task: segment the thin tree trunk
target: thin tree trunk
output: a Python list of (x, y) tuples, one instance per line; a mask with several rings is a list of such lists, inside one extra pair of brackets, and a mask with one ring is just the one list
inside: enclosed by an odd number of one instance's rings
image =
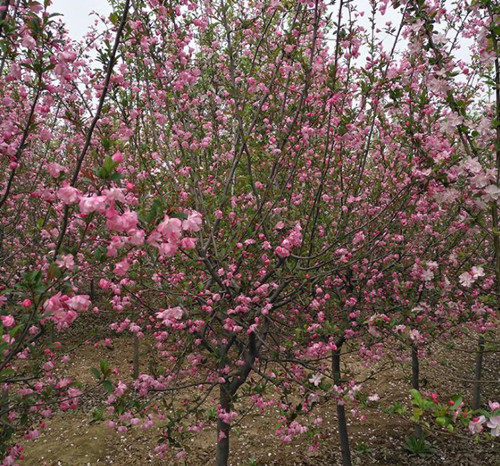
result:
[[(345, 410), (345, 405), (337, 403), (337, 411), (340, 443), (342, 456), (342, 466), (352, 466), (347, 425)], [(341, 351), (343, 340), (341, 340), (337, 345), (337, 349), (333, 352), (332, 363), (333, 380), (337, 385), (341, 383), (341, 370), (340, 366), (341, 358)]]
[(484, 345), (485, 341), (483, 336), (480, 336), (478, 342), (478, 346), (475, 363), (474, 379), (473, 394), (473, 398), (472, 409), (479, 409), (481, 404), (481, 384), (483, 363), (484, 349)]
[[(218, 418), (217, 425), (217, 439), (216, 462), (216, 466), (227, 466), (229, 454), (229, 443), (230, 425), (224, 422), (222, 419)], [(226, 384), (220, 385), (219, 400), (220, 408), (227, 412), (230, 412), (232, 407), (231, 395)]]
[[(412, 356), (412, 388), (419, 391), (419, 364), (418, 347), (416, 344), (412, 344), (411, 354)], [(423, 435), (422, 428), (419, 424), (415, 424), (414, 431), (414, 436), (417, 438), (422, 438)]]
[(95, 298), (95, 283), (93, 277), (90, 281), (90, 300), (93, 302)]

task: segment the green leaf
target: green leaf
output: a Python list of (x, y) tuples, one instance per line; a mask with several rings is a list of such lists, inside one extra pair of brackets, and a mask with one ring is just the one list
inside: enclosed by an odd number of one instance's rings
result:
[(112, 383), (108, 380), (104, 380), (102, 383), (102, 384), (106, 391), (110, 394), (113, 392), (114, 388)]
[(101, 373), (105, 376), (109, 375), (110, 371), (110, 369), (109, 362), (105, 360), (101, 360), (100, 363), (100, 367)]
[(118, 165), (118, 163), (114, 162), (111, 156), (106, 156), (105, 160), (101, 167), (98, 167), (95, 172), (98, 177), (105, 180), (111, 179), (114, 174), (116, 169)]
[(181, 219), (182, 220), (187, 219), (188, 215), (182, 212), (174, 212), (169, 214), (170, 217), (173, 218)]
[(437, 416), (436, 421), (439, 425), (443, 426), (443, 427), (447, 425), (449, 421), (448, 420), (447, 418), (443, 417), (438, 417)]

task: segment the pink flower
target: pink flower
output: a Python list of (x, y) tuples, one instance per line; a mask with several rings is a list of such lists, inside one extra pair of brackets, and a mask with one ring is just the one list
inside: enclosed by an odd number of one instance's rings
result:
[(109, 189), (104, 189), (102, 192), (103, 194), (106, 198), (108, 202), (112, 202), (116, 201), (123, 202), (125, 201), (125, 196), (122, 188), (111, 188)]
[(422, 340), (422, 336), (418, 330), (416, 329), (412, 329), (409, 333), (410, 339), (415, 342), (419, 342)]
[(360, 231), (356, 233), (353, 239), (353, 244), (355, 245), (359, 243), (364, 241), (365, 240), (365, 236), (363, 231)]
[(491, 417), (486, 425), (491, 429), (491, 430), (490, 434), (494, 437), (496, 437), (500, 436), (500, 414), (499, 416), (495, 416)]
[(62, 308), (64, 303), (67, 299), (67, 296), (62, 295), (60, 291), (57, 294), (46, 300), (43, 306), (44, 310), (47, 312), (52, 313)]
[(471, 268), (471, 273), (473, 278), (476, 279), (485, 275), (483, 267), (477, 267), (475, 266)]
[(157, 231), (163, 235), (165, 239), (171, 242), (175, 243), (179, 241), (181, 235), (182, 223), (180, 219), (174, 218), (170, 218), (166, 215), (165, 218), (157, 227)]
[(116, 163), (120, 163), (123, 162), (124, 158), (122, 153), (118, 151), (112, 156), (112, 160)]
[(486, 198), (489, 201), (494, 201), (499, 199), (500, 197), (500, 188), (493, 184), (491, 184), (485, 188)]
[(37, 429), (32, 429), (34, 430), (30, 430), (25, 436), (26, 439), (30, 439), (32, 440), (38, 438), (41, 434), (41, 432)]
[(67, 168), (57, 163), (52, 163), (48, 164), (47, 169), (52, 177), (57, 178), (59, 177), (61, 172), (66, 172)]
[(0, 316), (3, 326), (7, 327), (11, 327), (15, 324), (15, 320), (13, 316), (12, 315), (8, 315), (6, 316)]
[(196, 232), (200, 231), (202, 222), (202, 217), (200, 213), (195, 211), (192, 211), (188, 216), (188, 218), (182, 222), (182, 229), (185, 230), (192, 232)]
[(22, 305), (23, 307), (27, 308), (31, 306), (31, 300), (27, 298), (28, 299), (23, 300)]
[(59, 189), (57, 193), (57, 197), (65, 204), (68, 205), (73, 204), (77, 202), (81, 194), (79, 190), (71, 186), (67, 185)]
[(483, 424), (484, 424), (486, 420), (485, 416), (481, 416), (479, 417), (473, 418), (470, 422), (468, 427), (471, 434), (477, 434), (482, 432), (483, 430)]
[(323, 377), (321, 374), (314, 374), (310, 379), (309, 377), (309, 382), (313, 384), (314, 386), (318, 387), (320, 384)]
[(475, 280), (473, 276), (468, 272), (463, 272), (459, 277), (459, 281), (462, 286), (466, 287), (470, 287)]
[(286, 258), (286, 257), (290, 256), (290, 252), (288, 249), (281, 246), (277, 246), (279, 247), (276, 247), (275, 252), (276, 255), (282, 258)]
[(157, 318), (163, 320), (164, 325), (170, 326), (175, 323), (182, 318), (184, 312), (182, 308), (178, 306), (172, 308), (168, 308), (157, 313), (156, 314)]
[(424, 271), (423, 271), (422, 275), (422, 279), (425, 281), (431, 281), (434, 277), (434, 273), (432, 270), (428, 269)]
[(128, 271), (130, 267), (130, 265), (126, 257), (120, 262), (118, 262), (115, 266), (114, 271), (117, 275), (124, 276)]
[(93, 195), (91, 196), (85, 196), (80, 199), (79, 205), (79, 209), (82, 214), (89, 214), (96, 211), (102, 212), (105, 208), (106, 198), (105, 196), (99, 196)]
[(69, 270), (73, 270), (75, 265), (73, 255), (71, 254), (67, 254), (69, 255), (62, 255), (60, 260), (57, 260), (56, 263), (58, 266), (67, 268)]
[(183, 315), (183, 310), (181, 307), (177, 306), (177, 307), (167, 309), (169, 317), (173, 318), (177, 320), (181, 319)]
[(119, 381), (118, 381), (117, 385), (114, 391), (114, 395), (118, 397), (119, 397), (123, 396), (127, 388), (127, 385), (123, 382), (121, 380)]
[(495, 411), (499, 409), (500, 409), (500, 403), (498, 402), (492, 401), (488, 401), (489, 407), (491, 411)]
[(159, 245), (158, 249), (161, 256), (166, 257), (170, 257), (174, 256), (178, 249), (176, 245), (169, 242), (165, 243), (163, 243)]
[(107, 224), (108, 229), (113, 230), (120, 232), (127, 232), (131, 230), (135, 230), (138, 224), (138, 220), (137, 213), (129, 210), (125, 211), (121, 216), (114, 209), (109, 209), (106, 213), (107, 219), (108, 217)]
[(223, 409), (219, 406), (218, 412), (218, 416), (224, 423), (229, 424), (239, 415), (236, 411), (232, 411), (228, 412)]
[(69, 307), (76, 311), (85, 311), (90, 307), (91, 303), (91, 302), (88, 295), (76, 295), (68, 299), (67, 304)]
[(186, 237), (182, 239), (180, 245), (183, 249), (191, 249), (195, 248), (197, 238), (194, 238)]

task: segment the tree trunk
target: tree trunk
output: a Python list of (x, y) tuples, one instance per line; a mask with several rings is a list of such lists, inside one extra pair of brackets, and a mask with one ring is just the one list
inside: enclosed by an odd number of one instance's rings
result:
[(478, 342), (478, 346), (475, 363), (474, 381), (473, 392), (473, 398), (472, 409), (479, 409), (481, 404), (481, 383), (483, 362), (484, 350), (484, 345), (485, 341), (483, 336), (480, 336)]
[[(224, 422), (222, 419), (218, 418), (217, 425), (217, 439), (216, 462), (216, 466), (227, 466), (229, 454), (229, 443), (230, 425)], [(220, 385), (219, 400), (220, 408), (227, 412), (230, 412), (232, 407), (231, 395), (227, 384)]]
[[(352, 466), (347, 426), (347, 422), (345, 412), (345, 405), (337, 403), (337, 411), (338, 419), (339, 435), (342, 457), (342, 466)], [(340, 365), (341, 351), (343, 340), (337, 345), (337, 349), (333, 352), (332, 363), (333, 378), (336, 385), (341, 384), (341, 370)]]
[[(412, 348), (411, 352), (412, 358), (412, 388), (419, 391), (419, 364), (418, 347), (416, 344), (412, 344)], [(422, 438), (423, 433), (422, 432), (422, 428), (419, 424), (415, 424), (414, 431), (414, 436), (417, 438)]]
[(95, 284), (94, 279), (93, 277), (90, 281), (90, 298), (91, 302), (94, 302), (95, 298)]

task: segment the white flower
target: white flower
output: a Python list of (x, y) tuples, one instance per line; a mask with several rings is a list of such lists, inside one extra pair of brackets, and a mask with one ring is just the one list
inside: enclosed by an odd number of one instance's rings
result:
[(491, 429), (491, 435), (494, 437), (500, 436), (500, 416), (494, 416), (489, 419), (489, 421), (486, 425)]
[(477, 267), (473, 266), (471, 270), (473, 278), (476, 279), (479, 277), (483, 277), (485, 275), (484, 270), (482, 267)]
[(466, 287), (470, 287), (475, 280), (472, 275), (468, 272), (465, 272), (459, 276), (459, 280), (461, 285)]
[(409, 333), (410, 339), (415, 342), (419, 342), (421, 340), (421, 336), (420, 332), (416, 329), (412, 329)]
[(471, 434), (474, 434), (481, 433), (483, 429), (483, 425), (486, 420), (485, 416), (480, 416), (479, 418), (475, 418), (471, 420), (468, 427)]
[(323, 377), (321, 374), (314, 374), (309, 380), (309, 382), (313, 384), (315, 387), (319, 386)]
[(434, 274), (432, 270), (428, 269), (423, 272), (422, 277), (424, 281), (430, 281), (434, 278)]
[(491, 184), (485, 188), (486, 195), (485, 196), (487, 200), (498, 200), (500, 196), (500, 188), (494, 184)]

